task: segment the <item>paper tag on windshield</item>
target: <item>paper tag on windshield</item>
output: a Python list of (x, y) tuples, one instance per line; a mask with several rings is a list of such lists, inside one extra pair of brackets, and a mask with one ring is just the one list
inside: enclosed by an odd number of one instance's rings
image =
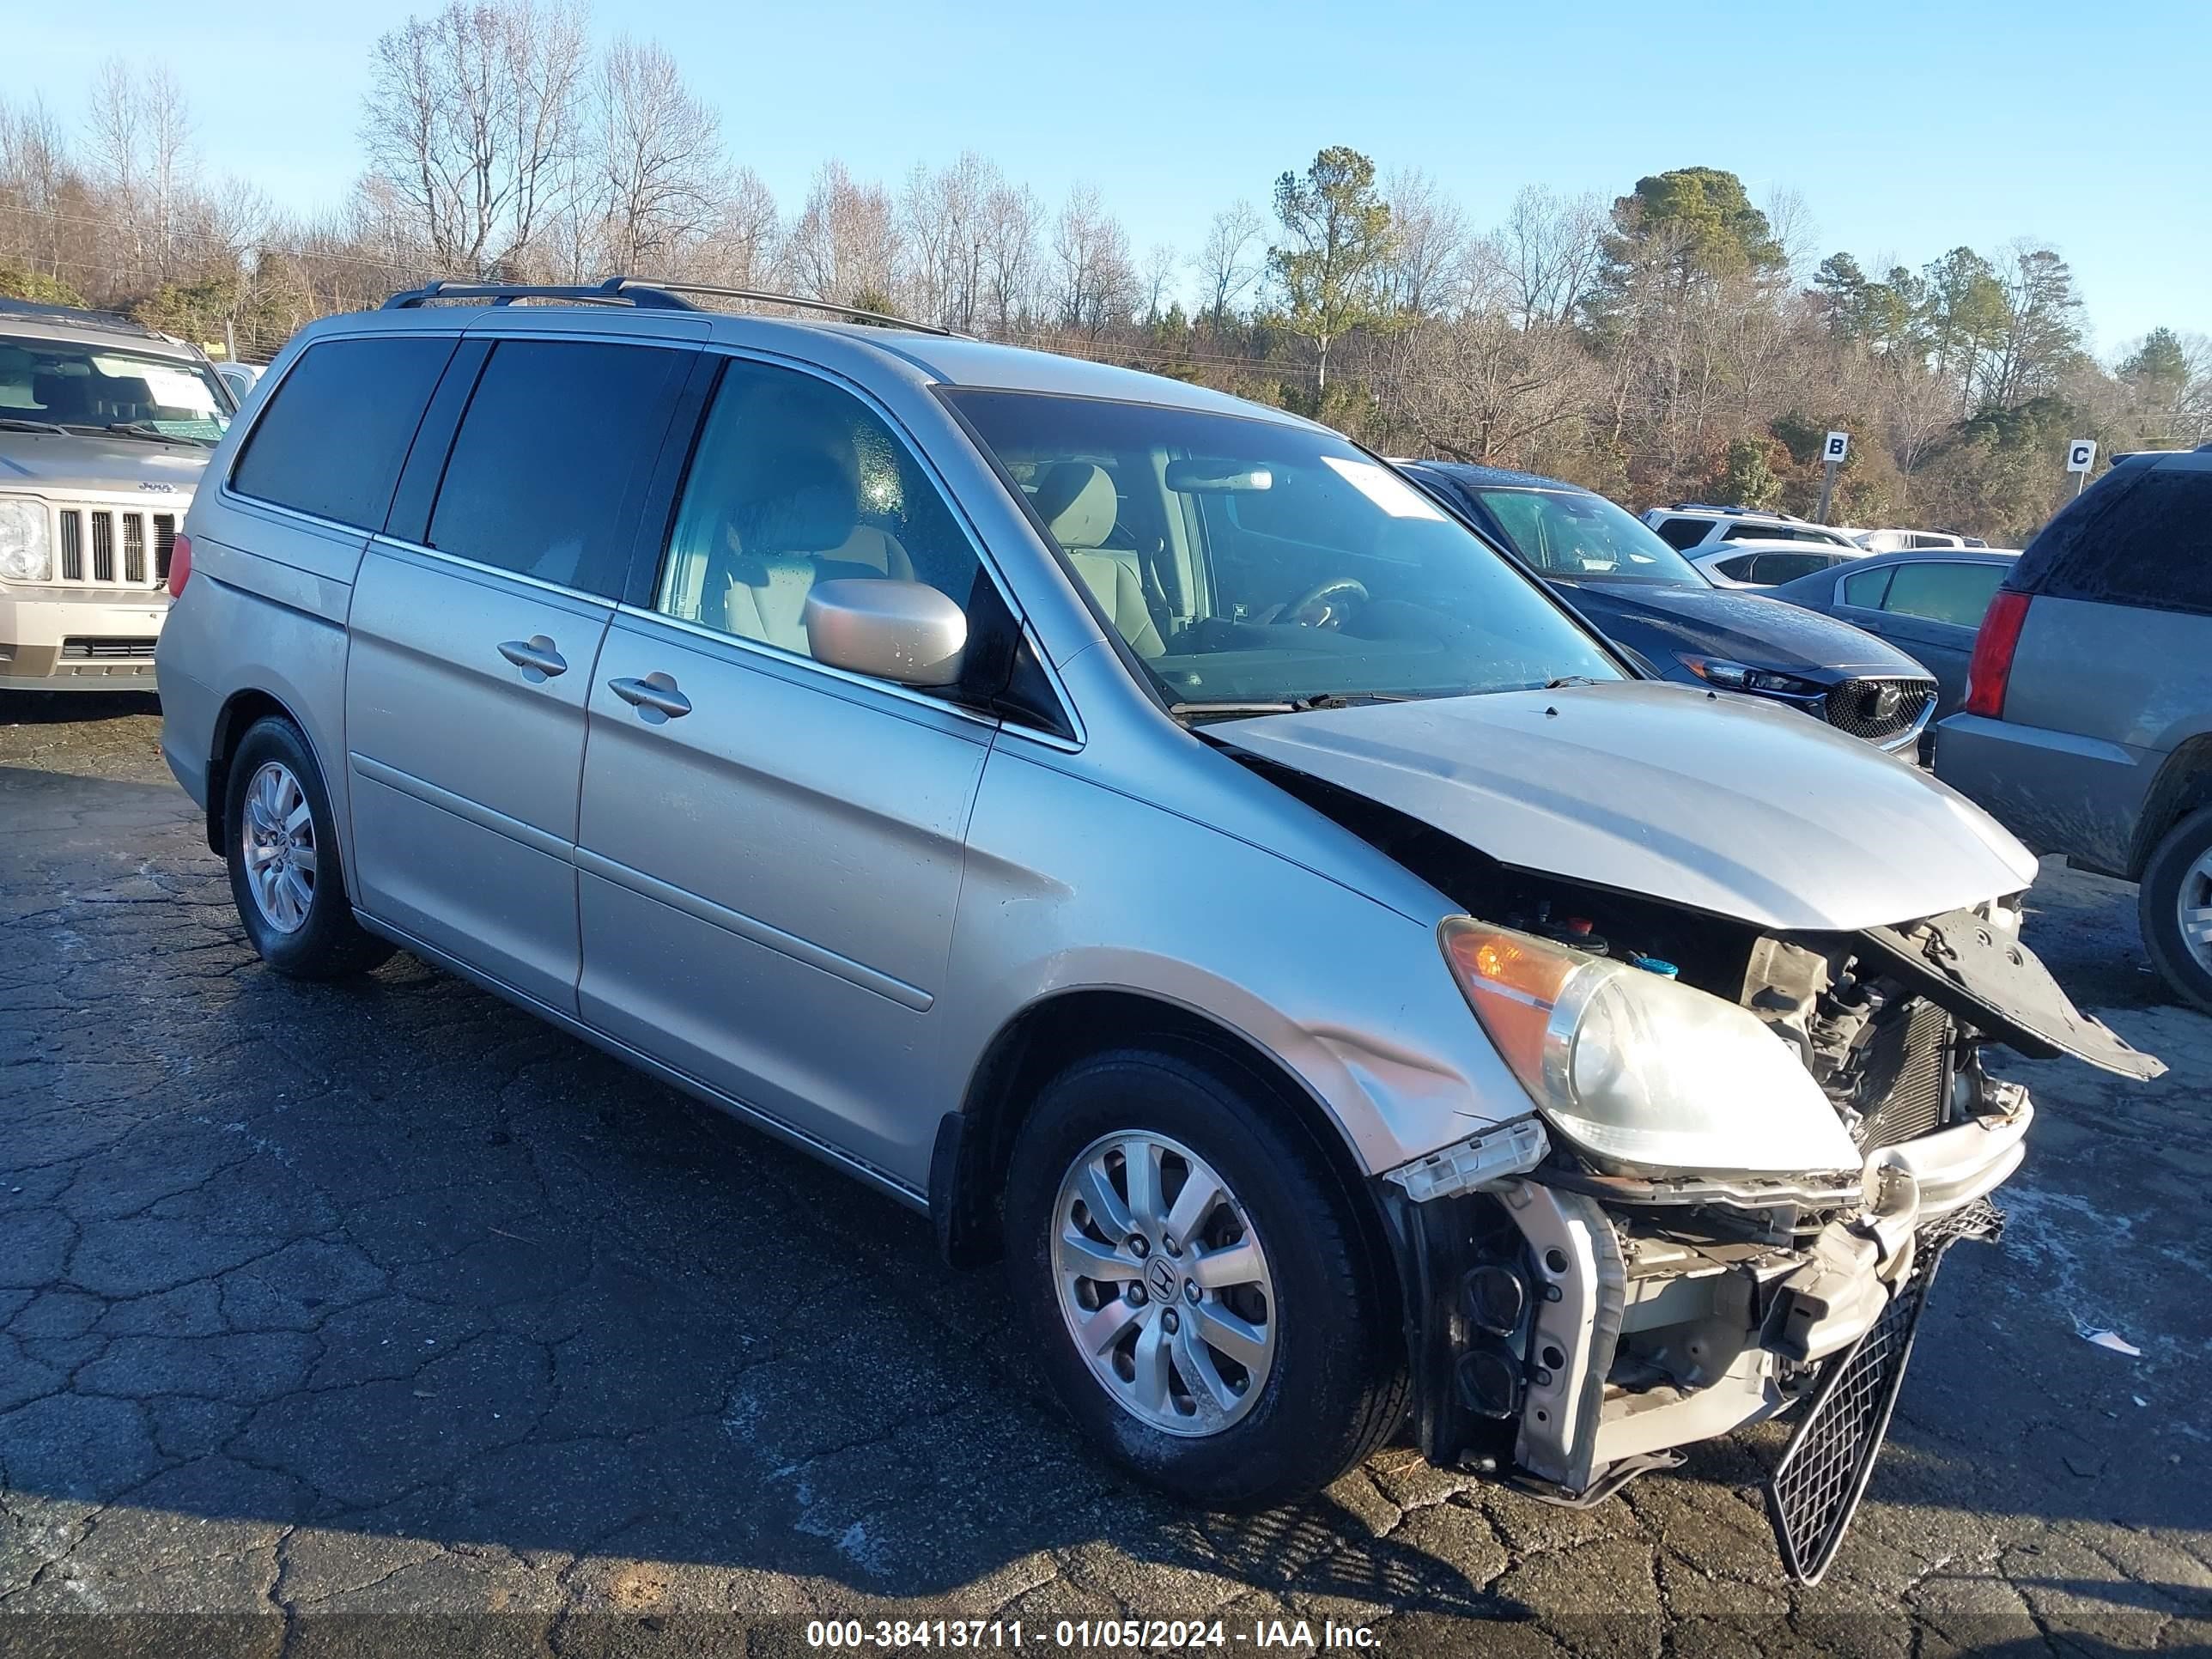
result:
[(1323, 455), (1322, 462), (1393, 518), (1442, 520), (1445, 516), (1416, 489), (1386, 470), (1370, 462)]

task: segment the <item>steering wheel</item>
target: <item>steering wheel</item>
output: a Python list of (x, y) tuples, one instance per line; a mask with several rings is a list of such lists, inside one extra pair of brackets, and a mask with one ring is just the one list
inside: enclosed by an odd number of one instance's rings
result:
[[(1369, 592), (1358, 580), (1344, 575), (1326, 580), (1316, 585), (1297, 601), (1276, 613), (1279, 617), (1294, 622), (1299, 620), (1304, 613), (1334, 596), (1341, 595), (1364, 602), (1369, 599)], [(1319, 627), (1341, 623), (1341, 614), (1336, 606), (1331, 605), (1318, 620), (1304, 625)]]

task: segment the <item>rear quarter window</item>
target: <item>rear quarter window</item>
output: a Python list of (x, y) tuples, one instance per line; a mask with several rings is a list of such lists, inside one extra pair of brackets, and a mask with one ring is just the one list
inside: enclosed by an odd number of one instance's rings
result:
[(1699, 544), (1705, 538), (1709, 526), (1705, 521), (1690, 519), (1675, 518), (1663, 520), (1656, 531), (1663, 541), (1679, 550), (1688, 550)]
[(423, 410), (457, 343), (456, 337), (374, 336), (322, 342), (309, 347), (286, 374), (255, 426), (231, 475), (230, 488), (241, 495), (373, 532), (382, 528), (398, 476)]
[(2070, 599), (2212, 614), (2212, 470), (2198, 465), (2153, 465), (2118, 468), (2060, 512), (2023, 551), (2008, 586), (2027, 592)]

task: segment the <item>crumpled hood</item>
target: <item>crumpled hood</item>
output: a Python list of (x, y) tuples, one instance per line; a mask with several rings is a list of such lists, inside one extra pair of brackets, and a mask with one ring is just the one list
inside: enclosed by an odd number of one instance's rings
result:
[(0, 429), (0, 492), (27, 490), (58, 497), (83, 493), (139, 492), (142, 484), (169, 483), (173, 489), (144, 489), (149, 505), (165, 500), (188, 501), (212, 452), (202, 447), (132, 439), (20, 432)]
[(1852, 931), (1936, 915), (2023, 889), (2036, 872), (2034, 855), (1977, 806), (1911, 765), (1790, 711), (1748, 698), (1646, 681), (1343, 708), (1209, 724), (1210, 738), (1405, 812), (1509, 865), (1677, 902), (1777, 931)]
[(1875, 635), (1841, 620), (1754, 592), (1696, 586), (1608, 582), (1601, 578), (1559, 584), (1562, 595), (1607, 636), (1641, 652), (1664, 672), (1674, 673), (1678, 652), (1737, 660), (1751, 666), (1805, 674), (1821, 679), (1861, 675), (1929, 677), (1917, 661)]

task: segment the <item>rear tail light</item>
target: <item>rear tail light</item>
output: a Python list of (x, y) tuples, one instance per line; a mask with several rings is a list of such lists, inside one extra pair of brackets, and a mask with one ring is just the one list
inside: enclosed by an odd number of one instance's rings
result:
[(1992, 597), (1978, 633), (1969, 669), (1967, 690), (1963, 711), (1991, 719), (2002, 719), (2009, 676), (2031, 595), (2002, 589)]
[(167, 590), (173, 599), (180, 596), (191, 573), (191, 540), (185, 534), (179, 533), (174, 539), (170, 557), (167, 582)]

